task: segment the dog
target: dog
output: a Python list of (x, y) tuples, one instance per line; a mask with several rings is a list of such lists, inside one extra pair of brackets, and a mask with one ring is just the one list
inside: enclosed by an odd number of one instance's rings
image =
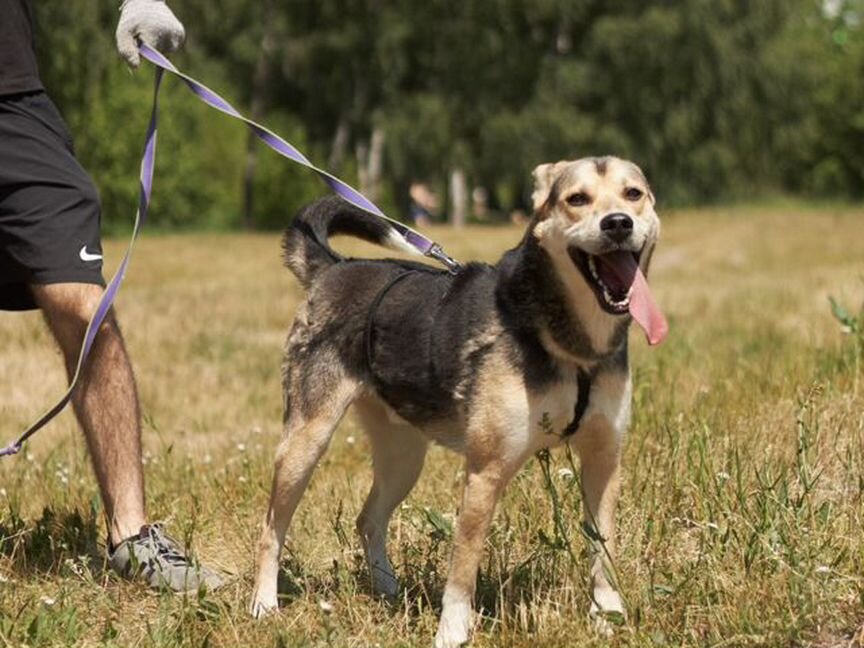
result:
[[(407, 243), (393, 227), (333, 196), (316, 202), (299, 212), (283, 239), (285, 263), (308, 291), (289, 333), (283, 358), (284, 436), (277, 450), (270, 503), (259, 545), (256, 580), (250, 611), (256, 617), (277, 609), (277, 579), (280, 552), (293, 513), (341, 418), (352, 403), (371, 444), (374, 481), (357, 523), (375, 591), (392, 597), (399, 583), (386, 553), (386, 533), (392, 513), (412, 489), (421, 472), (430, 440), (464, 455), (465, 481), (435, 647), (454, 648), (468, 641), (473, 625), (473, 597), (485, 538), (502, 491), (521, 466), (538, 451), (568, 443), (580, 457), (586, 519), (613, 554), (621, 447), (630, 418), (631, 388), (626, 339), (631, 319), (643, 327), (652, 345), (662, 340), (668, 328), (644, 280), (660, 229), (653, 193), (637, 165), (611, 156), (539, 165), (534, 172), (534, 214), (521, 241), (494, 266), (472, 262), (452, 273), (423, 264), (399, 260), (345, 259), (330, 248), (327, 237), (343, 233), (395, 249), (407, 249)], [(591, 557), (591, 615), (625, 612), (623, 602), (603, 567), (603, 555)]]

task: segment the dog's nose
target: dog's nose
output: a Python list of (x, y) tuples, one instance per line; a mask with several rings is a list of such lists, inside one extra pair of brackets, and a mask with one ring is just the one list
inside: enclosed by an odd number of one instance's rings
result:
[(615, 242), (621, 243), (631, 235), (633, 231), (633, 221), (631, 217), (622, 213), (616, 213), (604, 216), (600, 222), (600, 230)]

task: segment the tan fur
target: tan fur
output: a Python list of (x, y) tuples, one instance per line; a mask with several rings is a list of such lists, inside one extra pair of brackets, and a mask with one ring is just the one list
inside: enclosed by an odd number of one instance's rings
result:
[[(276, 581), (279, 554), (288, 524), (313, 470), (346, 408), (354, 401), (361, 421), (372, 442), (374, 482), (357, 524), (375, 590), (392, 597), (397, 593), (397, 579), (386, 555), (386, 529), (393, 511), (410, 491), (421, 471), (429, 439), (442, 443), (464, 456), (466, 476), (435, 646), (439, 648), (454, 648), (468, 641), (473, 625), (473, 602), (477, 572), (490, 522), (503, 489), (529, 457), (539, 450), (569, 442), (580, 457), (585, 496), (585, 517), (604, 540), (606, 552), (615, 552), (615, 508), (618, 495), (621, 449), (630, 417), (630, 371), (612, 365), (596, 368), (589, 360), (571, 355), (541, 331), (541, 342), (558, 361), (562, 380), (538, 393), (530, 391), (513, 365), (503, 322), (495, 320), (457, 352), (464, 362), (475, 354), (483, 358), (476, 376), (465, 375), (453, 395), (466, 408), (460, 420), (438, 422), (418, 431), (396, 415), (365, 386), (353, 383), (335, 369), (322, 372), (314, 392), (328, 395), (305, 412), (293, 405), (285, 423), (285, 438), (278, 448), (270, 506), (259, 545), (258, 572), (251, 608), (256, 617), (277, 608)], [(614, 320), (598, 306), (597, 301), (567, 256), (567, 246), (575, 243), (590, 251), (600, 217), (611, 212), (629, 213), (635, 221), (634, 235), (646, 253), (640, 261), (644, 266), (659, 232), (659, 220), (653, 208), (654, 199), (642, 173), (635, 165), (613, 157), (541, 165), (534, 171), (535, 235), (551, 258), (572, 308), (599, 351), (605, 351), (612, 342)], [(605, 551), (596, 551), (591, 555), (592, 614), (624, 611), (623, 602), (603, 569)], [(579, 369), (596, 369), (588, 406), (577, 434), (566, 439), (560, 436), (572, 417), (578, 394), (576, 377)], [(300, 309), (287, 346), (286, 363), (307, 342), (311, 328), (305, 306)], [(303, 401), (304, 395), (290, 366), (286, 370), (286, 402)], [(590, 204), (571, 206), (567, 199), (578, 191), (590, 195)], [(624, 192), (634, 186), (645, 193), (639, 200), (628, 199)], [(323, 349), (316, 367), (338, 362)], [(464, 395), (469, 378), (474, 378), (470, 402)]]

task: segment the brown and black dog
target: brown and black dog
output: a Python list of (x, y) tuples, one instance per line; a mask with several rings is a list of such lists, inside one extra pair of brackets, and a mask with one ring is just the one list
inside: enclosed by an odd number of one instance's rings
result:
[[(285, 407), (284, 438), (277, 451), (271, 499), (261, 540), (251, 612), (257, 617), (276, 608), (279, 557), (289, 523), (314, 470), (345, 411), (352, 403), (371, 441), (374, 482), (357, 524), (376, 590), (393, 596), (399, 584), (386, 552), (386, 534), (392, 512), (409, 493), (421, 472), (428, 443), (434, 440), (464, 456), (466, 477), (435, 647), (453, 648), (470, 639), (476, 577), (487, 531), (502, 490), (527, 459), (540, 450), (569, 443), (580, 457), (586, 516), (613, 553), (621, 447), (630, 418), (631, 387), (626, 334), (634, 318), (654, 344), (666, 335), (666, 323), (651, 297), (644, 276), (661, 228), (645, 175), (631, 162), (608, 157), (540, 165), (535, 171), (534, 216), (522, 241), (494, 266), (472, 262), (453, 274), (420, 264), (397, 260), (343, 259), (328, 246), (328, 235), (348, 234), (396, 249), (406, 245), (394, 228), (337, 198), (322, 199), (301, 211), (283, 239), (286, 263), (307, 289), (286, 344), (283, 370)], [(624, 612), (622, 600), (603, 570), (603, 555), (592, 556), (592, 613)]]

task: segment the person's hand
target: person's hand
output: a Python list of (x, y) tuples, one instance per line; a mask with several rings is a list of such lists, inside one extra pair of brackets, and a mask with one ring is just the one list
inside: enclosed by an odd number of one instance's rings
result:
[(185, 38), (185, 30), (181, 23), (163, 0), (124, 0), (120, 9), (120, 16), (116, 32), (117, 47), (120, 54), (132, 68), (137, 68), (139, 64), (138, 42), (140, 41), (162, 52), (172, 52), (181, 46)]

